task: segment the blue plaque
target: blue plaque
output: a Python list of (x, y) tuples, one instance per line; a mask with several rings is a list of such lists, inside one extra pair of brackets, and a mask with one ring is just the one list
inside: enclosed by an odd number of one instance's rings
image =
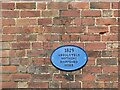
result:
[(86, 65), (88, 58), (88, 57), (85, 51), (81, 48), (77, 46), (73, 45), (65, 45), (61, 46), (55, 49), (51, 55), (50, 60), (51, 58), (51, 63), (57, 68), (61, 70), (68, 71), (73, 71), (81, 68), (85, 65)]

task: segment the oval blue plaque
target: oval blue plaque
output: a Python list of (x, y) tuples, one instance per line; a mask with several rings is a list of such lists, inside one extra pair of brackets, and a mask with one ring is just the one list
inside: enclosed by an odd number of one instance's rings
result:
[(57, 68), (61, 70), (68, 71), (73, 71), (81, 68), (87, 63), (88, 57), (85, 51), (81, 48), (77, 46), (73, 45), (65, 45), (61, 46), (55, 49), (51, 55), (50, 60), (51, 58), (51, 63)]

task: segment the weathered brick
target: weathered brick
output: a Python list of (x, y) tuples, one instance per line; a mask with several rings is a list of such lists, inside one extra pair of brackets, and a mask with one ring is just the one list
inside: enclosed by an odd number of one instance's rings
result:
[(2, 17), (7, 18), (18, 18), (19, 16), (19, 11), (2, 11)]
[(93, 18), (75, 18), (74, 23), (77, 25), (94, 25), (95, 23), (95, 19)]
[(91, 2), (90, 4), (90, 8), (93, 9), (110, 9), (110, 3), (108, 2)]
[(100, 17), (101, 15), (101, 11), (99, 10), (82, 10), (81, 12), (81, 16), (84, 17)]
[(82, 70), (84, 74), (87, 74), (92, 73), (90, 74), (94, 73), (97, 74), (98, 73), (102, 73), (102, 67), (96, 66), (87, 66), (82, 69)]
[(87, 81), (83, 82), (83, 88), (104, 88), (104, 82), (99, 82), (89, 81), (85, 82)]
[(100, 34), (103, 33), (103, 34), (108, 32), (108, 27), (102, 26), (103, 27), (97, 26), (89, 26), (88, 29), (88, 33), (94, 33), (92, 34), (96, 33)]
[(61, 84), (61, 88), (81, 88), (81, 83), (79, 82), (67, 82), (69, 83), (65, 82), (62, 82)]
[(71, 25), (71, 24), (73, 20), (73, 18), (69, 17), (55, 17), (53, 20), (53, 24), (58, 25)]
[(100, 41), (100, 36), (98, 35), (81, 35), (80, 38), (81, 41)]
[(60, 16), (71, 17), (79, 17), (80, 15), (80, 10), (61, 10), (60, 12)]
[(16, 73), (16, 68), (17, 70), (16, 66), (1, 66), (2, 70), (2, 73)]
[(38, 24), (41, 25), (45, 25), (52, 24), (52, 19), (50, 18), (42, 18), (38, 19)]
[(104, 66), (103, 69), (103, 73), (111, 73), (109, 74), (114, 73), (118, 73), (118, 67), (116, 66)]
[(118, 36), (116, 35), (106, 35), (108, 36), (104, 35), (102, 37), (102, 41), (118, 41)]
[(99, 25), (116, 25), (117, 23), (116, 19), (114, 18), (100, 18), (96, 20), (96, 24)]
[(27, 67), (25, 66), (20, 65), (17, 67), (17, 71), (20, 73), (26, 73), (27, 69)]
[(16, 58), (9, 58), (10, 65), (19, 65), (20, 63), (20, 61), (18, 57)]
[(9, 65), (9, 58), (1, 58), (0, 66), (1, 65)]
[(2, 77), (2, 82), (6, 81), (10, 81), (11, 77), (11, 74), (3, 74), (1, 75)]
[(95, 65), (95, 58), (93, 57), (88, 57), (88, 60), (87, 65)]
[(1, 82), (2, 88), (17, 88), (17, 82), (2, 82), (2, 84)]
[(102, 57), (112, 57), (112, 51), (106, 50), (107, 51), (102, 51)]
[(27, 3), (16, 3), (16, 8), (19, 9), (35, 9), (36, 7), (36, 3), (29, 3), (25, 2)]
[(28, 83), (26, 82), (18, 82), (18, 88), (28, 88)]
[(30, 43), (12, 43), (12, 49), (30, 49)]
[(76, 75), (75, 76), (75, 81), (94, 81), (95, 79), (95, 75), (93, 75), (89, 73), (89, 74)]
[(89, 9), (89, 3), (87, 2), (71, 2), (68, 4), (68, 8), (71, 9)]
[(51, 75), (49, 74), (35, 74), (33, 75), (32, 76), (32, 81), (50, 81), (51, 79)]
[(15, 35), (3, 35), (2, 37), (2, 41), (10, 41), (8, 42), (12, 41), (15, 41), (16, 37), (15, 39)]
[(119, 75), (115, 74), (110, 74), (112, 75), (104, 74), (100, 74), (102, 75), (97, 75), (97, 81), (118, 81), (118, 77), (117, 76)]
[(112, 10), (103, 10), (103, 16), (106, 17), (112, 17)]
[(46, 54), (44, 50), (36, 50), (32, 49), (34, 50), (28, 50), (27, 52), (27, 56), (31, 57), (42, 56), (46, 56)]
[(15, 20), (13, 19), (2, 19), (2, 26), (15, 26)]
[(35, 19), (25, 19), (21, 18), (23, 19), (18, 18), (16, 21), (16, 26), (24, 26), (33, 25), (37, 25), (37, 20)]
[(86, 43), (86, 50), (102, 50), (106, 49), (106, 44), (104, 43)]
[(71, 35), (70, 37), (70, 41), (79, 41), (80, 37), (79, 35)]
[(56, 81), (51, 81), (49, 84), (49, 88), (59, 88), (60, 83)]
[(6, 34), (17, 34), (22, 32), (22, 28), (20, 27), (4, 27), (3, 29), (3, 33)]
[(15, 8), (15, 3), (9, 2), (2, 2), (2, 9), (9, 10), (14, 10)]
[(31, 11), (25, 10), (27, 11), (21, 11), (20, 17), (21, 16), (22, 18), (29, 17), (40, 17), (40, 11)]
[(10, 55), (9, 54), (9, 50), (1, 50), (0, 52), (2, 56), (0, 56), (1, 57), (9, 57)]
[(7, 42), (2, 42), (2, 48), (3, 50), (7, 50), (11, 48), (11, 44)]
[(70, 35), (62, 35), (62, 41), (70, 41)]
[(43, 3), (38, 2), (37, 5), (37, 9), (44, 9), (42, 10), (46, 9), (46, 3), (42, 2)]
[(98, 58), (97, 61), (97, 65), (117, 65), (117, 59), (115, 58)]
[(44, 58), (32, 58), (33, 64), (36, 65), (44, 65)]
[(29, 81), (31, 77), (31, 75), (29, 74), (12, 74), (11, 79), (13, 81)]
[(120, 10), (114, 10), (113, 14), (115, 18), (116, 17), (119, 17), (119, 14)]
[(67, 3), (65, 2), (49, 2), (48, 5), (48, 9), (67, 9)]
[[(31, 35), (27, 34), (23, 35), (25, 34), (21, 35), (17, 35), (17, 39), (18, 43), (20, 41), (36, 41), (37, 37), (36, 35)], [(28, 44), (27, 46), (29, 46)]]
[(85, 33), (86, 32), (86, 28), (84, 26), (81, 26), (77, 27), (67, 27), (66, 30), (67, 33)]
[(118, 33), (119, 31), (120, 26), (119, 28), (119, 26), (111, 26), (110, 28), (110, 32), (113, 33)]
[(63, 76), (65, 75), (58, 74), (54, 74), (54, 80), (57, 81), (66, 81), (65, 77)]
[(32, 48), (37, 49), (43, 49), (43, 43), (41, 42), (35, 42), (33, 43), (32, 44)]
[(48, 86), (48, 82), (29, 82), (28, 85), (29, 88), (48, 88), (49, 84)]
[(119, 9), (119, 6), (120, 2), (113, 2), (112, 5), (112, 9)]
[(47, 11), (42, 11), (42, 17), (58, 17), (59, 15), (59, 14), (58, 10), (45, 10)]
[(96, 57), (94, 58), (98, 57), (101, 57), (101, 52), (99, 51), (94, 51), (90, 50), (92, 51), (86, 51), (89, 58), (90, 57)]

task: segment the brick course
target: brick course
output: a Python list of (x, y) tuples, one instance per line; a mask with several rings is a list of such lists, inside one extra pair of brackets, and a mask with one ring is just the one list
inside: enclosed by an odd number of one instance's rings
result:
[[(109, 1), (105, 2), (104, 0), (98, 0), (104, 2), (91, 2), (93, 1), (86, 2), (83, 0), (78, 0), (70, 2), (69, 0), (65, 0), (65, 2), (58, 0), (51, 2), (46, 2), (50, 0), (31, 1), (27, 0), (27, 2), (21, 1), (12, 0), (12, 2), (8, 1), (6, 2), (2, 2), (2, 20), (1, 18), (2, 24), (2, 32), (3, 32), (1, 36), (2, 48), (1, 52), (2, 56), (0, 56), (1, 60), (2, 78), (0, 85), (2, 82), (2, 88), (62, 88), (118, 88), (118, 37), (119, 29), (118, 23), (119, 11), (120, 11), (118, 6), (120, 2), (114, 1), (115, 2)], [(62, 71), (58, 70), (53, 66), (51, 65), (50, 60), (50, 56), (53, 50), (59, 46), (63, 45), (66, 44), (77, 45), (85, 49), (88, 55), (88, 61), (85, 67), (77, 71), (69, 72)]]

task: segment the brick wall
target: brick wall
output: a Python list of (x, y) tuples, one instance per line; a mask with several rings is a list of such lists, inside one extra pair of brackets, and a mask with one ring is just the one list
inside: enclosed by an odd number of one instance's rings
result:
[[(45, 2), (46, 0), (43, 2), (38, 0), (37, 2), (33, 1), (26, 1), (28, 2), (23, 1), (19, 2), (20, 1), (10, 1), (2, 2), (2, 34), (1, 39), (2, 44), (2, 48), (1, 52), (2, 54), (1, 58), (2, 78), (1, 82), (2, 84), (2, 88), (118, 88), (118, 27), (119, 29), (118, 22), (118, 13), (119, 9), (118, 5), (119, 3), (118, 1), (114, 2), (87, 2), (83, 1), (61, 2), (55, 2), (57, 1), (49, 2)], [(85, 67), (81, 69), (76, 71), (70, 72), (61, 71), (55, 68), (50, 62), (50, 56), (53, 50), (59, 46), (67, 44), (76, 45), (82, 47), (87, 52), (88, 56), (88, 61)]]

